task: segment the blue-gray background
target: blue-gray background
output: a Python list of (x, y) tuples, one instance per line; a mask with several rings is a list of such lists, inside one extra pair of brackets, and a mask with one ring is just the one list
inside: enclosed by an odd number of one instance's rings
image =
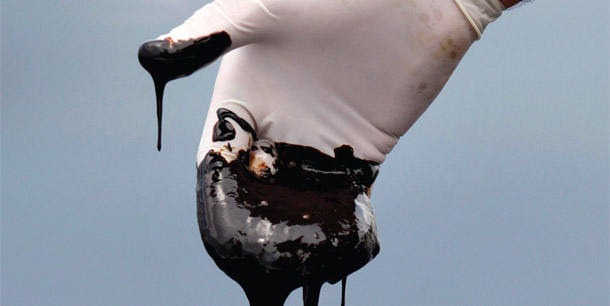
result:
[[(383, 250), (375, 260), (348, 280), (347, 305), (608, 305), (609, 108), (609, 52), (608, 1), (539, 0), (506, 13), (486, 31), (483, 39), (474, 45), (438, 99), (404, 137), (383, 166), (373, 196)], [(170, 83), (166, 93), (163, 152), (156, 152), (156, 123), (152, 80), (137, 62), (136, 49), (141, 42), (171, 30), (204, 3), (196, 0), (117, 0), (95, 1), (61, 0), (3, 0), (1, 6), (1, 33), (2, 305), (246, 305), (246, 300), (239, 287), (215, 267), (200, 243), (195, 214), (195, 156), (218, 64), (187, 78)], [(321, 305), (339, 305), (340, 286), (324, 286)], [(300, 292), (293, 292), (287, 305), (300, 305)]]

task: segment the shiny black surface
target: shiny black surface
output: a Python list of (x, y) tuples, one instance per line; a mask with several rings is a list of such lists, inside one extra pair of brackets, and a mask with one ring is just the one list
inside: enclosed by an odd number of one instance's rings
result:
[(231, 111), (227, 109), (223, 108), (219, 108), (217, 111), (218, 122), (214, 126), (213, 136), (212, 140), (215, 142), (220, 141), (226, 141), (234, 139), (235, 135), (235, 129), (232, 124), (225, 119), (229, 118), (233, 119), (244, 130), (248, 132), (252, 135), (253, 139), (256, 139), (256, 133), (252, 127), (250, 126), (248, 122), (241, 118)]
[(153, 79), (156, 94), (158, 129), (158, 140), (157, 147), (160, 152), (161, 146), (161, 138), (162, 116), (163, 96), (165, 85), (170, 81), (179, 78), (187, 76), (218, 58), (231, 44), (230, 36), (225, 32), (220, 32), (201, 38), (185, 41), (171, 42), (167, 40), (158, 40), (146, 42), (141, 45), (138, 52), (138, 58), (142, 67), (148, 71)]
[(202, 238), (207, 251), (222, 270), (241, 285), (253, 306), (282, 304), (292, 290), (302, 286), (305, 306), (317, 305), (321, 286), (324, 282), (335, 283), (363, 266), (375, 257), (380, 250), (374, 225), (365, 232), (359, 232), (356, 199), (370, 208), (370, 203), (365, 195), (373, 182), (378, 170), (377, 164), (356, 159), (350, 155), (350, 148), (346, 146), (337, 149), (337, 159), (326, 155), (313, 148), (282, 143), (275, 145), (279, 155), (279, 171), (270, 180), (258, 178), (247, 170), (247, 154), (229, 164), (219, 155), (210, 150), (198, 169), (197, 197), (198, 219)]

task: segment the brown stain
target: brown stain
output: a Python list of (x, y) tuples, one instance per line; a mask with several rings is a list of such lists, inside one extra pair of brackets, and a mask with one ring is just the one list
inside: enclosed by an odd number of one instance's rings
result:
[(446, 39), (445, 38), (444, 42), (439, 42), (439, 46), (440, 48), (439, 52), (434, 55), (435, 59), (440, 60), (443, 58), (447, 57), (452, 60), (456, 60), (458, 57), (462, 48), (458, 45), (457, 45), (453, 39), (453, 38), (450, 37)]
[(249, 162), (248, 169), (254, 174), (258, 177), (265, 177), (267, 172), (269, 171), (269, 167), (268, 166), (262, 159), (258, 158), (253, 154), (250, 154), (249, 158)]
[(447, 42), (446, 40), (447, 45), (451, 47), (455, 47), (455, 46), (454, 42), (452, 38), (447, 38)]
[(418, 86), (417, 88), (420, 93), (425, 91), (425, 90), (428, 86), (428, 85), (425, 81), (421, 81)]
[(442, 51), (447, 52), (447, 48), (443, 43), (439, 43), (440, 47), (441, 47)]

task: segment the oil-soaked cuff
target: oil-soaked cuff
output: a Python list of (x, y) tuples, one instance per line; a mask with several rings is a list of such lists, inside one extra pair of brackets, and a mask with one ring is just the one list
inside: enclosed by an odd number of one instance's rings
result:
[(219, 153), (228, 163), (238, 158), (242, 154), (247, 153), (256, 138), (256, 134), (250, 124), (228, 109), (220, 108), (216, 112), (218, 119), (213, 128), (212, 141), (203, 149), (207, 152), (211, 150), (214, 152)]
[[(207, 153), (211, 150), (220, 153), (229, 162), (239, 157), (240, 151), (247, 153), (257, 139), (257, 126), (250, 113), (243, 102), (236, 100), (227, 100), (216, 104), (213, 102), (209, 109), (205, 124), (204, 131), (201, 138), (197, 155), (197, 165), (199, 165)], [(230, 135), (224, 133), (231, 133), (235, 133), (234, 139), (230, 139)], [(233, 132), (229, 129), (235, 129)]]
[(488, 24), (496, 20), (502, 13), (505, 8), (499, 0), (454, 0), (477, 34), (477, 40), (480, 39), (484, 30)]

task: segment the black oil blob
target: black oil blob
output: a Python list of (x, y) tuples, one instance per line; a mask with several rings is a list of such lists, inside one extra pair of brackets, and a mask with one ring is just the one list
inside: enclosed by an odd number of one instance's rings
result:
[(187, 76), (218, 58), (231, 44), (230, 36), (225, 32), (220, 32), (202, 38), (185, 41), (171, 42), (167, 40), (157, 40), (144, 43), (139, 47), (138, 56), (141, 65), (149, 72), (153, 79), (156, 93), (158, 128), (158, 140), (157, 147), (160, 152), (161, 145), (162, 107), (164, 88), (169, 81), (182, 77)]
[(241, 118), (231, 111), (222, 107), (217, 110), (217, 115), (219, 120), (214, 127), (212, 140), (215, 142), (220, 141), (226, 141), (234, 139), (235, 135), (235, 129), (231, 123), (225, 119), (228, 118), (232, 119), (239, 124), (242, 129), (246, 131), (251, 133), (253, 139), (257, 139), (256, 133), (252, 127), (250, 126), (248, 122)]
[(214, 142), (221, 141), (226, 141), (234, 139), (236, 134), (235, 129), (232, 124), (228, 121), (224, 120), (220, 120), (215, 124), (213, 134), (213, 140)]
[[(313, 148), (283, 143), (275, 143), (278, 154), (278, 170), (272, 181), (258, 178), (247, 170), (247, 154), (229, 163), (218, 154), (210, 151), (199, 166), (197, 187), (198, 217), (201, 235), (206, 249), (220, 269), (242, 286), (252, 306), (281, 306), (294, 288), (303, 287), (303, 299), (306, 306), (318, 305), (320, 289), (325, 282), (334, 283), (345, 279), (351, 273), (361, 268), (378, 254), (379, 247), (375, 225), (359, 230), (358, 210), (364, 205), (372, 210), (366, 195), (378, 172), (379, 164), (354, 158), (348, 145), (337, 148), (337, 157), (333, 158)], [(360, 208), (355, 202), (358, 197)], [(341, 299), (344, 305), (344, 292)]]

